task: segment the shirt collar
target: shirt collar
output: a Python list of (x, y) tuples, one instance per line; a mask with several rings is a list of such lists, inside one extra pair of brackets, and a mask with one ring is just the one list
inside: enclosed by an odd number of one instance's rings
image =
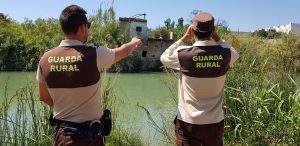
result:
[(211, 40), (208, 40), (204, 41), (198, 41), (193, 44), (193, 46), (214, 46), (218, 45), (215, 41)]
[(79, 46), (84, 45), (81, 41), (75, 40), (62, 40), (59, 46), (61, 47), (64, 46)]

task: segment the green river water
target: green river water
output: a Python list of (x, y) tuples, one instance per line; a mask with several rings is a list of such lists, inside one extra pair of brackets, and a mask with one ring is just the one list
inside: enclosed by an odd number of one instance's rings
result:
[[(162, 123), (159, 120), (161, 115), (169, 112), (164, 111), (174, 111), (174, 115), (165, 115), (168, 116), (175, 116), (176, 106), (174, 102), (171, 97), (172, 95), (162, 80), (164, 78), (168, 75), (164, 73), (130, 73), (126, 74), (120, 73), (119, 74), (107, 73), (103, 78), (111, 77), (114, 81), (114, 88), (116, 96), (117, 118), (117, 124), (122, 127), (130, 130), (141, 135), (146, 143), (150, 145), (165, 145), (160, 142), (161, 138), (160, 134), (152, 127), (150, 122), (147, 116), (145, 111), (141, 108), (136, 105), (140, 105), (145, 107), (149, 110), (151, 114), (158, 123)], [(0, 101), (2, 101), (4, 97), (4, 88), (7, 84), (8, 97), (11, 97), (18, 90), (26, 85), (30, 81), (36, 81), (35, 76), (35, 72), (0, 72), (0, 82), (2, 83), (0, 86)]]

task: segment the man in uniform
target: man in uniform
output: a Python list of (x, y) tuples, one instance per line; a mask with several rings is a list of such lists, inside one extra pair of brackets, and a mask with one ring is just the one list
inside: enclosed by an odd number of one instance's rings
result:
[[(179, 80), (178, 93), (179, 99), (177, 116), (174, 122), (175, 124), (176, 142), (178, 146), (219, 146), (223, 145), (224, 116), (222, 108), (223, 104), (223, 99), (224, 85), (227, 71), (239, 57), (239, 56), (235, 49), (228, 44), (217, 35), (213, 16), (208, 13), (201, 12), (194, 17), (193, 22), (183, 37), (169, 47), (161, 56), (161, 61), (166, 67), (176, 69), (180, 71), (180, 76)], [(194, 37), (195, 43), (191, 46), (182, 46), (185, 42)]]
[(52, 124), (57, 125), (52, 143), (54, 145), (83, 145), (96, 146), (103, 145), (103, 134), (100, 129), (101, 125), (100, 119), (102, 115), (100, 91), (100, 71), (108, 68), (113, 64), (128, 56), (133, 50), (139, 47), (142, 43), (140, 39), (134, 38), (128, 43), (114, 49), (110, 49), (103, 47), (93, 47), (84, 45), (88, 38), (90, 24), (87, 19), (85, 10), (75, 4), (67, 7), (62, 11), (59, 19), (61, 27), (65, 35), (65, 39), (56, 47), (45, 53), (40, 60), (37, 72), (37, 77), (39, 84), (39, 94), (40, 100), (53, 107), (53, 115)]

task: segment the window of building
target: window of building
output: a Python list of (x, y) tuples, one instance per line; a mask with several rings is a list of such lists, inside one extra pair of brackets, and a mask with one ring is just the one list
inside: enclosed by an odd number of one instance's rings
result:
[(141, 26), (137, 26), (136, 29), (137, 32), (142, 32), (142, 27)]
[(147, 51), (142, 51), (142, 57), (147, 57)]

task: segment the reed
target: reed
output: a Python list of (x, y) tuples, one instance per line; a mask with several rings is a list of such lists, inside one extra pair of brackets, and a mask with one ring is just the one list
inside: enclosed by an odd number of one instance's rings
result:
[[(52, 109), (38, 100), (37, 89), (37, 83), (33, 81), (29, 81), (26, 86), (15, 92), (15, 93), (12, 97), (8, 97), (8, 78), (4, 84), (4, 91), (1, 99), (5, 99), (0, 103), (0, 145), (33, 146), (46, 146), (51, 145), (52, 135), (55, 127), (51, 127), (48, 121), (48, 116), (52, 113)], [(117, 125), (115, 121), (118, 110), (117, 106), (115, 105), (116, 97), (115, 92), (113, 87), (115, 79), (105, 76), (105, 72), (104, 75), (103, 82), (102, 87), (102, 101), (103, 109), (109, 109), (112, 111), (113, 121), (113, 129), (111, 133), (107, 138), (106, 144), (109, 146), (140, 146), (144, 145), (142, 141), (140, 136), (136, 133), (132, 132), (133, 130), (123, 128)]]
[[(236, 48), (240, 55), (240, 58), (228, 74), (225, 86), (224, 102), (225, 120), (225, 128), (224, 139), (225, 145), (299, 145), (300, 141), (299, 134), (300, 136), (300, 92), (299, 83), (296, 79), (298, 76), (300, 56), (300, 37), (292, 35), (285, 35), (280, 39), (272, 41), (257, 37), (248, 37), (229, 34), (224, 37), (228, 41)], [(162, 135), (167, 144), (175, 145), (174, 126), (172, 122), (175, 117), (176, 111), (168, 111), (163, 115), (174, 115), (172, 116), (161, 116), (160, 120), (154, 121), (152, 115), (146, 108), (142, 107), (145, 111), (154, 128)], [(162, 79), (172, 94), (169, 101), (177, 108), (177, 81), (179, 74), (167, 69), (165, 69), (168, 76)]]

